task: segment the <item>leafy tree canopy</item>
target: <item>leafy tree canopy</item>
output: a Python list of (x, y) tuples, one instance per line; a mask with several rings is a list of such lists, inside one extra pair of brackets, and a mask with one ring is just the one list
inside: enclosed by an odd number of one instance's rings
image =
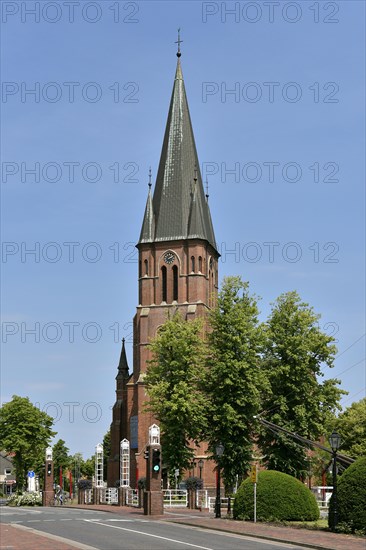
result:
[(69, 449), (65, 446), (65, 440), (59, 439), (53, 447), (53, 456), (54, 468), (55, 474), (59, 472), (61, 467), (63, 471), (71, 467), (71, 458), (69, 455)]
[(27, 471), (35, 467), (37, 463), (44, 464), (45, 451), (49, 444), (51, 439), (57, 432), (52, 431), (53, 418), (48, 415), (32, 404), (28, 397), (22, 397), (14, 395), (11, 401), (3, 405), (0, 410), (0, 447), (8, 452), (16, 453), (13, 460), (15, 466), (18, 491), (22, 490), (25, 482)]
[(149, 362), (145, 379), (149, 401), (147, 408), (159, 422), (162, 434), (163, 460), (171, 473), (177, 468), (181, 470), (188, 467), (193, 456), (192, 441), (198, 441), (205, 430), (206, 424), (207, 401), (202, 388), (202, 376), (205, 364), (206, 350), (205, 342), (202, 337), (203, 325), (202, 320), (185, 321), (177, 312), (172, 318), (167, 320), (149, 346), (153, 358)]
[(253, 435), (255, 428), (255, 417), (261, 404), (261, 394), (268, 386), (266, 377), (261, 367), (261, 352), (263, 348), (263, 331), (258, 321), (257, 298), (249, 294), (249, 285), (238, 277), (229, 277), (223, 280), (222, 288), (218, 296), (217, 304), (209, 316), (211, 331), (209, 335), (209, 354), (205, 385), (207, 395), (209, 424), (208, 439), (211, 453), (215, 455), (216, 443), (224, 444), (224, 452), (220, 460), (226, 485), (233, 485), (238, 474), (241, 478), (247, 470), (252, 459)]
[[(321, 331), (318, 323), (320, 316), (316, 314), (310, 306), (302, 301), (297, 293), (293, 291), (281, 295), (274, 304), (268, 320), (264, 327), (266, 340), (263, 358), (263, 366), (270, 384), (270, 390), (263, 400), (264, 418), (276, 424), (314, 440), (323, 434), (325, 424), (331, 415), (340, 407), (339, 402), (342, 394), (347, 393), (338, 388), (339, 380), (333, 379), (320, 383), (318, 379), (323, 375), (323, 366), (332, 367), (336, 351), (333, 338)], [(284, 435), (274, 435), (270, 432), (263, 430), (258, 443), (266, 455), (269, 467), (298, 477), (307, 470), (306, 449)]]
[(350, 407), (346, 408), (338, 417), (334, 422), (333, 427), (337, 430), (341, 437), (341, 452), (355, 458), (366, 456), (366, 398), (364, 398), (359, 401), (352, 403)]

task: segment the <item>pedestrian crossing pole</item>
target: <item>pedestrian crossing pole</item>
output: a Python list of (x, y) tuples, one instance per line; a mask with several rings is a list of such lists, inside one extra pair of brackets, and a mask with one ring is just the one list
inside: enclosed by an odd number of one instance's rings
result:
[(256, 523), (256, 517), (257, 497), (257, 464), (253, 464), (251, 469), (250, 478), (253, 483), (254, 487), (254, 523)]

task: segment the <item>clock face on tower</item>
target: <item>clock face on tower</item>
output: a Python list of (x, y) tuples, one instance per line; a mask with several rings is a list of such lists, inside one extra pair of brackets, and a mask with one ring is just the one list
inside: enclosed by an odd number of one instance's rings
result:
[(165, 252), (164, 259), (165, 263), (170, 265), (171, 264), (173, 263), (175, 259), (175, 255), (171, 252), (167, 252), (166, 254)]

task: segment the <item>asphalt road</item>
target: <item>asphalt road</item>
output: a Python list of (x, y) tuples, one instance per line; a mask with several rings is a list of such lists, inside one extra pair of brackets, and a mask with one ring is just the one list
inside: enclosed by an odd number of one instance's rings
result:
[(137, 519), (98, 511), (62, 508), (35, 509), (2, 507), (0, 511), (0, 521), (4, 523), (19, 524), (33, 529), (42, 533), (47, 533), (65, 538), (65, 542), (72, 540), (88, 546), (92, 549), (105, 550), (192, 550), (196, 549), (207, 550), (283, 550), (287, 549), (300, 550), (298, 546), (274, 542), (270, 542), (248, 537), (174, 524), (160, 521), (145, 519)]

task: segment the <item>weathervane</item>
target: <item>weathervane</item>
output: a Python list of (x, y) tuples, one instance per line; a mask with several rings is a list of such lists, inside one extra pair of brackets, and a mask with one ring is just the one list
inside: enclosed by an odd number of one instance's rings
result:
[(148, 185), (151, 190), (152, 183), (151, 182), (152, 173), (151, 168), (151, 167), (149, 169), (149, 181)]
[(206, 199), (208, 202), (209, 194), (209, 190), (208, 179), (206, 175), (206, 182), (205, 180), (206, 186)]
[(178, 45), (178, 49), (177, 54), (176, 54), (178, 58), (181, 57), (180, 44), (184, 41), (180, 39), (180, 28), (178, 28), (178, 39), (175, 43), (179, 44)]

